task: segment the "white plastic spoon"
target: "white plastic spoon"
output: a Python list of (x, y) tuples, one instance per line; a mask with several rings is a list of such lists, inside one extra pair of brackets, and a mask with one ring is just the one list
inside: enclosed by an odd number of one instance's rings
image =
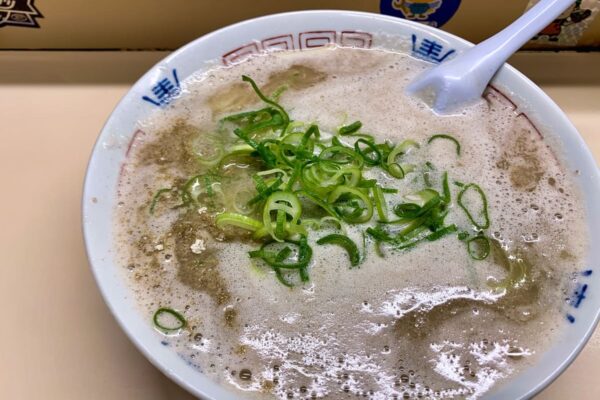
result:
[(434, 98), (433, 105), (434, 111), (441, 114), (450, 112), (479, 99), (491, 79), (506, 60), (529, 40), (547, 26), (571, 5), (576, 1), (573, 0), (541, 0), (509, 26), (495, 35), (452, 59), (428, 70), (416, 78), (406, 89), (409, 94), (415, 94), (426, 91), (428, 99), (433, 93)]

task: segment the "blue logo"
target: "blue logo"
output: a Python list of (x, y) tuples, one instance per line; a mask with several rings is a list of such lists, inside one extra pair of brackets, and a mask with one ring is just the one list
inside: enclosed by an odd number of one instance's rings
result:
[(176, 69), (172, 69), (172, 80), (169, 76), (162, 79), (151, 88), (153, 96), (143, 96), (142, 99), (156, 106), (162, 107), (170, 103), (172, 99), (180, 94), (181, 90), (180, 84)]
[(437, 27), (443, 26), (456, 12), (460, 6), (461, 0), (380, 0), (380, 12), (384, 14), (403, 18)]
[(455, 49), (445, 49), (443, 44), (437, 42), (426, 38), (419, 39), (414, 33), (411, 37), (412, 43), (412, 56), (423, 59), (430, 62), (441, 63), (449, 56), (456, 52)]

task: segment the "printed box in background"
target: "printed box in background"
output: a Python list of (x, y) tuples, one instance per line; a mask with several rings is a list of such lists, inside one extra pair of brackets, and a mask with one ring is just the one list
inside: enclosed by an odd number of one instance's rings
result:
[[(536, 0), (320, 0), (217, 0), (106, 0), (99, 2), (87, 0), (0, 0), (0, 49), (157, 49), (172, 50), (208, 32), (239, 21), (263, 15), (288, 11), (315, 9), (342, 9), (382, 13), (433, 25), (477, 43), (494, 34), (522, 14)], [(581, 49), (600, 48), (600, 20), (597, 16), (600, 6), (600, 0), (578, 0), (571, 7), (526, 46), (530, 49)]]

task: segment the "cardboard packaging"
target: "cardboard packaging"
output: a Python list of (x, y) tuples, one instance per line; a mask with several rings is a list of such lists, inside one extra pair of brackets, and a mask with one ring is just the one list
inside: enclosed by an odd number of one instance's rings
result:
[[(0, 0), (0, 49), (111, 49), (148, 50), (155, 49), (172, 50), (208, 32), (239, 21), (263, 15), (288, 11), (314, 9), (345, 9), (389, 14), (435, 25), (473, 42), (478, 42), (492, 35), (518, 17), (534, 0), (351, 0), (284, 0), (276, 2), (268, 0), (168, 0), (105, 0), (101, 2), (91, 2), (87, 0)], [(572, 9), (550, 26), (542, 36), (528, 45), (529, 49), (584, 48), (600, 47), (600, 18), (595, 18), (600, 6), (600, 0), (578, 0), (577, 10)]]

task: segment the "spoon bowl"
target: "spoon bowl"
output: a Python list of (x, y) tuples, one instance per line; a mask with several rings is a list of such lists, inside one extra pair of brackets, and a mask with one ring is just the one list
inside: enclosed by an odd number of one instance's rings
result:
[(575, 0), (541, 0), (513, 23), (495, 35), (452, 59), (426, 71), (415, 79), (407, 88), (407, 92), (413, 95), (421, 93), (424, 100), (433, 103), (432, 107), (436, 113), (442, 114), (452, 112), (466, 105), (479, 99), (492, 78), (509, 57), (569, 7)]

